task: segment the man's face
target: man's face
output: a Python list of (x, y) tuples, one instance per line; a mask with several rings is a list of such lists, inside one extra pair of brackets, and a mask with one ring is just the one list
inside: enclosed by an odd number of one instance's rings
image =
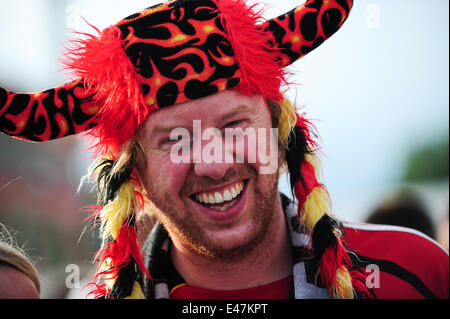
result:
[[(268, 156), (271, 163), (278, 163), (277, 137), (272, 135), (270, 115), (264, 100), (260, 95), (248, 97), (234, 91), (229, 90), (209, 97), (162, 109), (150, 116), (141, 129), (138, 136), (146, 157), (146, 163), (139, 163), (138, 168), (146, 195), (157, 208), (155, 213), (168, 231), (175, 245), (180, 248), (193, 250), (198, 253), (219, 258), (231, 258), (241, 256), (256, 247), (265, 237), (273, 215), (278, 191), (277, 187), (278, 171), (273, 169), (270, 174), (260, 173), (267, 162), (261, 154)], [(189, 134), (174, 141), (170, 139), (171, 132), (181, 129)], [(181, 150), (181, 146), (185, 147), (184, 161), (174, 160)], [(225, 136), (232, 131), (235, 136), (230, 139)]]

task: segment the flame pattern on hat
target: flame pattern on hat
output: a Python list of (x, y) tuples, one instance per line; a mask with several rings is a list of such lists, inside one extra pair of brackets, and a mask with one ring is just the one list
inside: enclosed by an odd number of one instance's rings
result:
[(76, 41), (75, 49), (68, 54), (68, 67), (74, 70), (74, 80), (59, 87), (33, 94), (12, 93), (0, 87), (0, 131), (15, 137), (31, 141), (45, 141), (79, 133), (89, 130), (92, 135), (101, 139), (100, 144), (108, 146), (101, 152), (114, 154), (123, 143), (132, 136), (148, 115), (158, 109), (200, 98), (229, 89), (235, 88), (246, 94), (259, 93), (276, 100), (281, 98), (280, 88), (285, 82), (283, 68), (315, 49), (339, 29), (347, 18), (354, 0), (310, 0), (287, 13), (271, 20), (261, 21), (262, 17), (253, 6), (247, 6), (244, 0), (177, 0), (154, 6), (128, 17), (100, 33), (99, 37), (89, 36), (87, 40)]

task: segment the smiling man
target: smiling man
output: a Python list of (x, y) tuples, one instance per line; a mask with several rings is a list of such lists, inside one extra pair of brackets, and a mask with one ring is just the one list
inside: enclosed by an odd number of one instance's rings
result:
[[(216, 256), (230, 253), (235, 247), (253, 245), (253, 242), (264, 237), (259, 233), (266, 233), (268, 224), (277, 206), (280, 213), (278, 217), (284, 219), (280, 201), (274, 201), (277, 197), (277, 172), (270, 174), (259, 174), (259, 162), (251, 163), (244, 159), (245, 163), (227, 163), (224, 158), (216, 163), (206, 163), (202, 161), (192, 161), (180, 164), (171, 162), (170, 155), (173, 144), (161, 145), (161, 140), (167, 140), (167, 134), (160, 135), (152, 129), (163, 122), (165, 118), (175, 118), (170, 124), (180, 127), (190, 127), (192, 122), (200, 118), (205, 128), (217, 128), (222, 131), (239, 126), (246, 129), (260, 129), (271, 128), (271, 118), (262, 96), (248, 97), (233, 91), (225, 91), (212, 96), (190, 102), (158, 112), (146, 121), (138, 136), (144, 152), (146, 163), (139, 163), (138, 167), (147, 196), (163, 212), (157, 217), (170, 229), (176, 228), (178, 233), (183, 233), (183, 239), (197, 241), (189, 245), (199, 251)], [(225, 151), (235, 154), (234, 148), (224, 145)], [(245, 149), (255, 149), (256, 145), (249, 143)], [(153, 167), (158, 167), (161, 174), (154, 173)], [(241, 104), (248, 105), (245, 109), (240, 108)], [(218, 110), (211, 113), (211, 108)], [(226, 114), (234, 114), (231, 118)], [(278, 157), (278, 151), (273, 156)], [(282, 226), (277, 222), (277, 228)]]
[[(244, 156), (244, 163), (226, 162), (224, 154), (222, 162), (208, 163), (201, 161), (178, 164), (170, 161), (170, 154), (173, 144), (161, 145), (160, 140), (168, 142), (166, 133), (161, 135), (153, 130), (166, 118), (174, 118), (167, 124), (182, 127), (191, 127), (194, 120), (201, 119), (205, 129), (213, 127), (221, 131), (229, 129), (254, 130), (271, 128), (272, 120), (262, 95), (250, 97), (234, 91), (225, 91), (215, 95), (183, 104), (169, 109), (159, 111), (145, 122), (138, 135), (146, 161), (137, 165), (145, 192), (145, 197), (150, 199), (157, 208), (153, 211), (169, 233), (172, 242), (171, 259), (183, 278), (193, 285), (212, 289), (218, 287), (228, 289), (237, 287), (242, 288), (270, 283), (290, 276), (292, 269), (288, 231), (277, 186), (278, 170), (271, 174), (260, 174), (261, 162), (257, 159), (253, 164)], [(218, 145), (228, 152), (236, 157), (235, 143)], [(245, 145), (246, 150), (255, 149), (259, 146), (255, 139)], [(270, 135), (258, 144), (274, 143), (275, 136)], [(275, 152), (272, 156), (277, 160), (279, 153)], [(226, 276), (232, 270), (233, 276)], [(156, 173), (154, 167), (159, 167)]]
[[(94, 285), (94, 296), (106, 298), (265, 298), (400, 298), (448, 297), (448, 255), (431, 240), (405, 229), (379, 228), (370, 225), (342, 224), (331, 215), (327, 190), (317, 179), (318, 164), (311, 125), (282, 94), (286, 73), (285, 68), (320, 45), (340, 28), (348, 17), (353, 4), (352, 0), (307, 1), (280, 17), (265, 21), (254, 7), (241, 0), (177, 0), (151, 7), (129, 17), (93, 36), (77, 41), (68, 56), (67, 66), (74, 71), (74, 80), (60, 87), (35, 94), (16, 94), (0, 89), (1, 131), (16, 137), (33, 141), (45, 141), (87, 131), (96, 139), (95, 149), (99, 159), (90, 171), (97, 180), (101, 209), (94, 215), (100, 226), (104, 244), (98, 255), (99, 266)], [(141, 252), (137, 238), (137, 217), (148, 214), (157, 220)], [(277, 179), (283, 170), (288, 170), (295, 202), (278, 192)], [(415, 262), (417, 250), (421, 252), (422, 263)]]

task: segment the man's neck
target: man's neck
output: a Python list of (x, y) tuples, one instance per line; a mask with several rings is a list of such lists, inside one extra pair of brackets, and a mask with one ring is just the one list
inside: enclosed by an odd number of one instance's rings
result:
[(291, 275), (292, 270), (291, 244), (284, 214), (279, 197), (278, 196), (273, 218), (266, 233), (265, 237), (254, 250), (239, 260), (229, 262), (197, 254), (191, 251), (180, 249), (173, 245), (171, 251), (171, 258), (173, 263), (179, 274), (183, 277), (187, 284), (207, 289), (220, 290), (236, 290), (254, 287), (277, 281)]

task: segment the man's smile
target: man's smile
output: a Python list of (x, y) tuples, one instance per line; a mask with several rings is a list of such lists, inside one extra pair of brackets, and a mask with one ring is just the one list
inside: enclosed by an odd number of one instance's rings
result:
[(202, 212), (208, 217), (218, 221), (228, 221), (240, 214), (241, 211), (244, 206), (244, 201), (241, 200), (247, 188), (248, 180), (239, 180), (239, 181), (228, 184), (219, 188), (213, 188), (196, 193), (190, 197), (195, 204), (199, 209)]
[(239, 181), (230, 186), (217, 190), (207, 191), (198, 193), (194, 195), (195, 200), (208, 206), (215, 204), (224, 204), (224, 205), (229, 203), (239, 196), (242, 192), (244, 188), (244, 181)]

